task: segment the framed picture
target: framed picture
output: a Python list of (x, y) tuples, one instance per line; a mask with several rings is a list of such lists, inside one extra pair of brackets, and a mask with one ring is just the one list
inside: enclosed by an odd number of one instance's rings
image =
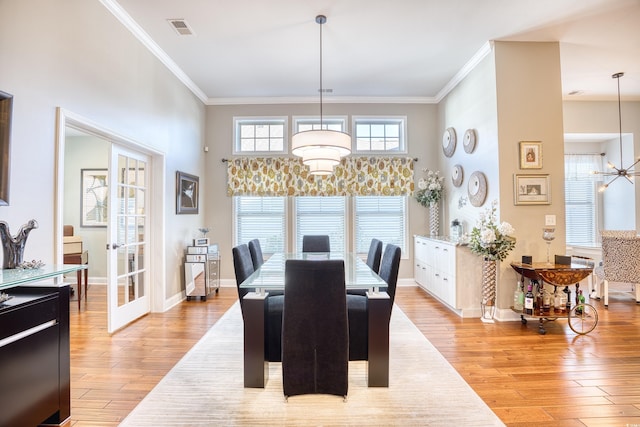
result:
[(551, 203), (550, 184), (550, 178), (548, 174), (527, 175), (515, 174), (514, 177), (514, 205), (547, 205)]
[(199, 198), (199, 177), (182, 172), (177, 171), (176, 182), (176, 214), (198, 214), (199, 206), (198, 200)]
[(0, 91), (0, 206), (5, 206), (9, 205), (10, 149), (11, 126), (12, 116), (12, 110), (13, 96), (7, 93)]
[(519, 141), (520, 157), (520, 169), (542, 169), (542, 142), (538, 141)]
[(108, 195), (109, 191), (108, 186), (108, 169), (81, 169), (81, 218), (80, 225), (83, 227), (106, 227), (108, 218)]

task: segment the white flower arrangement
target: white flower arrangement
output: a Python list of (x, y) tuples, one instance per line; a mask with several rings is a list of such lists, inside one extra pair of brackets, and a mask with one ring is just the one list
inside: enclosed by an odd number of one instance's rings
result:
[(471, 251), (490, 260), (498, 260), (503, 261), (511, 250), (515, 247), (516, 239), (513, 235), (515, 234), (515, 230), (510, 223), (506, 222), (497, 223), (496, 213), (497, 207), (497, 201), (494, 200), (490, 208), (488, 208), (481, 214), (476, 227), (472, 229), (469, 245)]
[(427, 207), (432, 203), (440, 201), (444, 192), (444, 177), (440, 177), (439, 171), (432, 171), (424, 168), (422, 172), (426, 173), (426, 178), (421, 178), (418, 182), (418, 191), (415, 192), (415, 198), (422, 206)]

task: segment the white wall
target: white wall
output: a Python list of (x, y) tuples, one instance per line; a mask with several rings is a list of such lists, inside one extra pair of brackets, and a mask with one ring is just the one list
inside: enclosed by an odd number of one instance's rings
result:
[[(220, 245), (221, 257), (221, 279), (235, 281), (231, 255), (233, 244), (233, 225), (232, 198), (227, 196), (226, 187), (227, 178), (226, 164), (221, 163), (221, 158), (232, 158), (233, 140), (233, 116), (288, 116), (291, 128), (292, 116), (311, 116), (319, 114), (318, 104), (291, 104), (289, 105), (257, 105), (211, 106), (207, 107), (207, 139), (210, 151), (206, 154), (207, 183), (206, 206), (207, 215), (205, 223), (210, 227), (209, 237)], [(408, 156), (420, 159), (415, 165), (417, 179), (422, 168), (436, 169), (439, 144), (436, 134), (436, 105), (374, 104), (324, 104), (324, 115), (349, 116), (349, 124), (353, 115), (407, 116)], [(409, 258), (401, 261), (399, 278), (413, 278), (413, 234), (428, 234), (428, 211), (411, 198), (409, 205), (409, 233), (407, 245)]]
[(56, 107), (61, 107), (116, 133), (144, 144), (166, 154), (166, 176), (155, 184), (156, 191), (165, 193), (166, 264), (160, 276), (166, 276), (166, 288), (160, 290), (166, 299), (180, 293), (182, 249), (202, 222), (205, 214), (175, 216), (175, 171), (180, 170), (204, 177), (204, 160), (201, 156), (204, 143), (205, 106), (180, 82), (98, 1), (74, 0), (59, 1), (37, 0), (4, 1), (0, 1), (0, 15), (4, 18), (0, 30), (0, 62), (2, 66), (0, 89), (14, 95), (10, 190), (10, 207), (0, 208), (0, 216), (15, 229), (33, 217), (39, 221), (40, 228), (31, 232), (25, 251), (26, 259), (42, 259), (46, 264), (54, 261), (54, 249), (59, 242), (54, 242), (54, 211), (55, 121)]
[[(489, 206), (492, 200), (499, 198), (499, 170), (497, 166), (498, 158), (498, 124), (494, 57), (491, 53), (481, 61), (476, 67), (438, 106), (439, 135), (443, 135), (445, 128), (454, 127), (458, 140), (456, 150), (451, 158), (445, 157), (439, 144), (437, 150), (439, 168), (445, 176), (445, 231), (448, 236), (448, 224), (454, 219), (460, 220), (464, 225), (465, 232), (469, 233), (476, 223), (480, 209), (472, 206), (468, 199), (468, 185), (471, 174), (476, 171), (484, 172), (488, 182), (485, 206)], [(463, 147), (463, 137), (467, 129), (476, 129), (476, 149), (471, 153), (466, 153)], [(453, 165), (460, 164), (463, 168), (463, 184), (456, 188), (452, 183), (451, 176)], [(461, 198), (467, 203), (460, 207), (460, 198)]]

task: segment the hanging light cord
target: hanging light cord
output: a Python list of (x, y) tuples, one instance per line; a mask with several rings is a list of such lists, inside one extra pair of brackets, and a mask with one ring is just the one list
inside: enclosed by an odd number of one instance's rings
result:
[(320, 67), (319, 73), (320, 79), (320, 129), (324, 128), (323, 127), (323, 37), (322, 28), (324, 23), (326, 23), (326, 16), (322, 15), (318, 15), (316, 18), (316, 22), (320, 25), (320, 40), (319, 44), (320, 48), (320, 63), (319, 61)]
[(625, 73), (617, 73), (613, 75), (617, 80), (618, 103), (619, 115), (619, 134), (620, 156), (620, 168), (622, 169), (624, 168), (623, 163), (623, 156), (622, 131), (621, 110), (621, 106), (620, 83), (620, 79)]

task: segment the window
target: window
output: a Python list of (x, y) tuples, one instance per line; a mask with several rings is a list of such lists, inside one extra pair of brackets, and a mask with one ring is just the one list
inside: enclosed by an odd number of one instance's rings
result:
[(286, 197), (268, 197), (234, 196), (235, 222), (235, 245), (245, 244), (256, 237), (260, 240), (262, 251), (269, 254), (285, 251), (286, 221), (285, 209), (286, 205)]
[[(296, 133), (304, 131), (320, 129), (320, 117), (294, 117), (294, 121), (293, 132)], [(325, 129), (346, 132), (346, 119), (338, 117), (323, 117), (322, 122), (322, 128)]]
[(600, 156), (588, 154), (565, 154), (565, 199), (566, 221), (566, 241), (568, 245), (592, 247), (597, 246), (597, 196), (596, 183), (590, 171), (600, 170)]
[(396, 118), (382, 118), (360, 117), (354, 117), (355, 138), (356, 142), (355, 152), (364, 153), (406, 153), (405, 140), (406, 118), (402, 117)]
[(234, 117), (234, 154), (279, 154), (286, 153), (286, 143), (287, 137), (286, 133), (287, 123), (287, 118), (250, 118)]
[(330, 241), (331, 251), (344, 252), (346, 247), (344, 238), (346, 229), (345, 224), (345, 212), (346, 208), (345, 197), (295, 197), (296, 221), (296, 246), (297, 250), (302, 250), (302, 236), (307, 235), (329, 235)]
[(399, 246), (404, 254), (406, 251), (406, 233), (407, 229), (406, 222), (406, 196), (354, 196), (355, 204), (355, 249), (357, 253), (367, 253), (372, 238), (376, 238), (380, 240), (385, 244), (390, 243)]

